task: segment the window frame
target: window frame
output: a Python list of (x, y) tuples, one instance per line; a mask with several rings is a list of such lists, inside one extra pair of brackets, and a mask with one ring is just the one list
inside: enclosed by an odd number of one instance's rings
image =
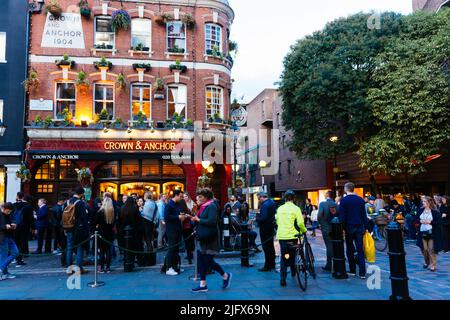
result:
[[(62, 120), (64, 118), (58, 118), (58, 101), (71, 101), (73, 100), (75, 105), (75, 114), (72, 114), (73, 119), (74, 118), (76, 117), (76, 113), (77, 95), (76, 81), (72, 81), (68, 80), (70, 81), (57, 81), (55, 82), (54, 93), (54, 119), (58, 119)], [(60, 99), (57, 98), (58, 86), (60, 84), (68, 84), (66, 83), (70, 83), (74, 85), (74, 89), (75, 95), (74, 99)], [(62, 109), (61, 112), (63, 111)]]
[[(102, 101), (103, 103), (108, 102), (112, 102), (113, 104), (113, 110), (112, 115), (110, 113), (110, 117), (111, 115), (113, 120), (115, 119), (115, 85), (110, 83), (103, 83), (95, 82), (93, 86), (93, 95), (92, 99), (93, 103), (93, 118), (97, 114), (95, 108), (95, 103), (98, 101)], [(96, 100), (95, 98), (95, 94), (96, 88), (98, 85), (103, 86), (108, 86), (112, 87), (113, 91), (113, 99), (112, 101), (108, 100)], [(103, 106), (102, 110), (105, 109)]]
[(7, 33), (2, 31), (1, 33), (0, 31), (0, 63), (7, 63), (6, 56), (6, 47)]
[(0, 99), (0, 123), (3, 123), (4, 121), (4, 100), (2, 99)]
[[(116, 39), (116, 35), (114, 31), (110, 32), (97, 32), (97, 19), (106, 19), (110, 20), (110, 22), (112, 21), (112, 17), (107, 15), (99, 15), (94, 17), (94, 38), (93, 36), (94, 43), (94, 47), (99, 44), (96, 43), (96, 37), (97, 33), (112, 34), (113, 36), (113, 44), (112, 42), (113, 48), (111, 49), (106, 49), (107, 50), (114, 50), (116, 49), (116, 45), (115, 41)], [(100, 50), (104, 50), (104, 49), (100, 49)]]
[[(153, 51), (152, 50), (152, 20), (147, 18), (132, 18), (131, 22), (130, 39), (130, 47), (133, 47), (133, 21), (145, 21), (150, 23), (150, 26), (148, 35), (149, 39), (148, 38), (149, 44), (148, 42), (149, 52)], [(144, 43), (144, 47), (146, 47), (145, 45)]]
[[(212, 42), (219, 42), (219, 52), (222, 53), (224, 52), (223, 47), (223, 41), (222, 37), (223, 33), (223, 28), (221, 25), (214, 23), (205, 23), (205, 30), (204, 28), (205, 36), (205, 43), (204, 41), (205, 47), (205, 55), (207, 51), (207, 50), (212, 50), (213, 49)], [(220, 30), (220, 34), (219, 41), (216, 41), (211, 38), (213, 37), (210, 37), (208, 40), (208, 33), (207, 29), (211, 26), (212, 26), (219, 29)], [(210, 48), (208, 49), (208, 43), (210, 46)], [(212, 28), (210, 34), (211, 35), (212, 35)]]
[(146, 115), (147, 119), (147, 121), (152, 121), (152, 108), (153, 104), (152, 95), (152, 85), (151, 83), (143, 82), (136, 82), (131, 84), (130, 91), (130, 120), (132, 121), (134, 120), (133, 109), (133, 98), (133, 87), (136, 86), (141, 86), (140, 91), (140, 101), (139, 99), (140, 105), (140, 111), (142, 111), (143, 103), (143, 93), (142, 86), (148, 86), (150, 90), (150, 98), (149, 103), (150, 101), (150, 106), (149, 115)]
[(181, 21), (171, 21), (166, 23), (166, 51), (170, 51), (168, 50), (172, 48), (169, 47), (169, 38), (176, 39), (180, 39), (182, 38), (174, 37), (169, 37), (169, 32), (168, 27), (169, 29), (169, 24), (173, 24), (177, 23), (183, 25), (184, 25), (184, 48), (180, 48), (185, 50), (184, 54), (188, 53), (187, 52), (187, 25)]
[[(177, 87), (178, 90), (180, 86), (184, 86), (186, 89), (186, 101), (184, 111), (184, 122), (188, 121), (187, 120), (187, 116), (188, 100), (188, 96), (187, 89), (188, 91), (188, 86), (184, 84), (176, 84), (175, 83), (167, 85), (167, 90), (166, 109), (166, 113), (167, 119), (171, 119), (169, 116), (169, 109), (168, 111), (169, 105), (169, 91), (171, 87)], [(181, 114), (180, 115), (181, 117)]]
[(220, 110), (219, 114), (222, 119), (224, 119), (224, 106), (225, 108), (224, 101), (224, 88), (214, 85), (207, 85), (205, 89), (205, 107), (206, 123), (211, 116), (212, 118), (215, 113), (216, 112), (212, 112), (210, 116), (208, 116), (208, 89), (211, 89), (220, 90), (221, 95), (220, 97), (221, 103)]

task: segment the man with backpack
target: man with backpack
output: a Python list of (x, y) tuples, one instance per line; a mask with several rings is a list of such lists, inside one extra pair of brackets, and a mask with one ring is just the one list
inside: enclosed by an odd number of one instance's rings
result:
[[(20, 253), (25, 254), (29, 254), (29, 238), (31, 229), (34, 229), (34, 218), (33, 209), (31, 205), (25, 200), (25, 194), (22, 192), (18, 192), (16, 198), (16, 202), (14, 205), (14, 211), (13, 218), (16, 224), (15, 237), (15, 243), (16, 243)], [(16, 266), (26, 265), (21, 254), (16, 258)]]
[(330, 223), (332, 217), (337, 215), (336, 204), (333, 199), (333, 192), (329, 190), (326, 194), (326, 200), (319, 204), (318, 215), (318, 221), (321, 227), (322, 236), (326, 247), (326, 254), (327, 258), (326, 265), (321, 268), (327, 272), (332, 272), (332, 243), (330, 237), (331, 228)]
[(88, 211), (82, 197), (84, 194), (84, 189), (80, 187), (76, 189), (74, 196), (70, 199), (69, 204), (65, 209), (63, 213), (63, 226), (67, 239), (67, 254), (66, 261), (69, 266), (72, 265), (72, 257), (73, 251), (76, 246), (76, 264), (80, 269), (82, 275), (88, 272), (83, 269), (83, 243), (89, 236)]

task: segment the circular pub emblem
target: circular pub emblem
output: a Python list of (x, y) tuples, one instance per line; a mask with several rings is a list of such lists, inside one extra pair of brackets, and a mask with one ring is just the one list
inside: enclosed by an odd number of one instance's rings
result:
[(245, 125), (247, 120), (247, 112), (244, 107), (240, 107), (238, 108), (233, 110), (231, 114), (231, 120), (235, 122), (237, 126), (241, 127)]

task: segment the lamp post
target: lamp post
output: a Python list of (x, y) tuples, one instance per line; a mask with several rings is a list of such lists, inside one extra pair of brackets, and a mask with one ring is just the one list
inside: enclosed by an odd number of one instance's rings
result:
[(237, 164), (237, 157), (236, 153), (237, 145), (237, 132), (239, 129), (237, 126), (235, 121), (233, 121), (232, 129), (233, 131), (233, 150), (234, 154), (233, 159), (233, 168), (232, 166), (233, 172), (233, 181), (232, 194), (235, 195), (236, 191), (237, 173), (239, 169), (239, 167)]
[(0, 136), (4, 136), (4, 134), (7, 128), (7, 126), (2, 123), (0, 119)]
[(335, 185), (333, 188), (335, 195), (337, 195), (336, 192), (337, 192), (338, 184), (337, 174), (339, 171), (337, 167), (337, 163), (336, 146), (339, 140), (338, 136), (332, 136), (331, 138), (330, 136), (330, 141), (333, 145), (333, 156), (334, 158), (333, 173), (335, 181)]
[[(260, 170), (261, 169), (263, 169), (267, 167), (267, 165), (266, 161), (262, 160), (259, 163)], [(264, 176), (262, 172), (261, 170), (262, 186), (263, 191), (265, 191), (265, 185)]]

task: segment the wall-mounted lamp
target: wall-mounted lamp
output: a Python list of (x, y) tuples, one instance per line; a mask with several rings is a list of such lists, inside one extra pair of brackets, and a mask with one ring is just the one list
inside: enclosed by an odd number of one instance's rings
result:
[(128, 127), (127, 132), (129, 134), (133, 133), (132, 132), (132, 128), (130, 127)]
[(208, 169), (211, 163), (210, 161), (202, 161), (202, 166), (205, 170)]
[(3, 123), (0, 119), (0, 136), (4, 136), (4, 134), (7, 128), (7, 125), (3, 124)]

